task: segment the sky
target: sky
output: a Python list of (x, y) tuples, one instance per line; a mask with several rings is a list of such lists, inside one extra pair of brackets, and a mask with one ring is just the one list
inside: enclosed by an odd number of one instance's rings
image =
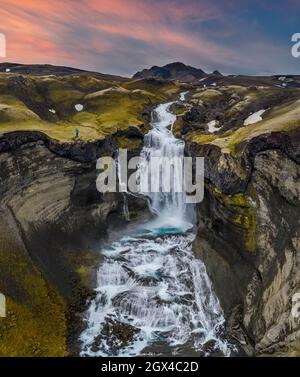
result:
[(62, 65), (126, 76), (130, 76), (139, 70), (176, 61), (182, 62), (210, 72), (216, 69), (226, 74), (254, 74), (259, 75), (282, 74), (300, 74), (300, 58), (292, 58), (291, 49), (292, 45), (291, 38), (293, 34), (300, 31), (300, 0), (109, 0), (0, 0), (0, 32), (6, 36), (6, 58), (0, 58), (0, 62), (36, 63)]

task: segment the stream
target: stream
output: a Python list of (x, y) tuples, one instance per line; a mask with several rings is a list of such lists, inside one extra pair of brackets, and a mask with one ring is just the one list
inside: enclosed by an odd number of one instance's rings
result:
[[(232, 350), (225, 334), (223, 313), (213, 289), (204, 264), (192, 254), (192, 243), (195, 237), (195, 205), (186, 205), (184, 192), (176, 192), (172, 186), (170, 192), (159, 191), (148, 194), (150, 208), (154, 218), (146, 223), (135, 227), (130, 233), (100, 250), (104, 258), (97, 272), (97, 281), (96, 296), (90, 303), (84, 319), (86, 327), (80, 336), (81, 348), (81, 356), (133, 356), (142, 355), (183, 356), (203, 356), (216, 355), (229, 356)], [(177, 118), (169, 111), (173, 102), (158, 105), (153, 111), (152, 130), (145, 136), (144, 147), (141, 154), (145, 162), (140, 167), (141, 178), (150, 171), (147, 167), (152, 156), (184, 157), (184, 142), (175, 138), (172, 132), (172, 126)], [(180, 100), (184, 101), (185, 94), (181, 93)]]

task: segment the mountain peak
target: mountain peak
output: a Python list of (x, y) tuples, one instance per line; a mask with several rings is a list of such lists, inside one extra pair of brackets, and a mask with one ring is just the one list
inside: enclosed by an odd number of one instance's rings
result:
[(212, 74), (216, 76), (224, 76), (217, 70), (215, 70)]
[(145, 69), (141, 71), (136, 73), (133, 77), (133, 79), (140, 79), (153, 77), (163, 79), (171, 79), (178, 80), (184, 82), (190, 82), (198, 80), (206, 76), (206, 74), (203, 70), (193, 67), (186, 65), (181, 62), (173, 62), (161, 67), (157, 66), (153, 66), (149, 69)]

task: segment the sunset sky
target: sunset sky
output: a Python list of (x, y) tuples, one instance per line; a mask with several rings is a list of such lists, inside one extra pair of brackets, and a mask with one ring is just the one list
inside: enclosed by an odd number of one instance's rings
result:
[(138, 70), (154, 65), (161, 65), (176, 61), (180, 61), (210, 71), (217, 69), (224, 73), (261, 74), (288, 73), (300, 73), (300, 59), (293, 58), (291, 54), (291, 35), (300, 31), (300, 0), (259, 0), (222, 0), (216, 1), (200, 0), (52, 0), (0, 0), (0, 32), (6, 35), (7, 43), (7, 58), (0, 58), (0, 62), (43, 63), (72, 66), (107, 73), (131, 75)]

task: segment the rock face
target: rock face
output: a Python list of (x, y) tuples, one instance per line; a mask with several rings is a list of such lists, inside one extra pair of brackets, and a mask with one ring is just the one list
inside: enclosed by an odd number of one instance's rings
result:
[[(87, 298), (91, 295), (96, 268), (100, 257), (98, 251), (110, 221), (118, 214), (119, 222), (127, 223), (123, 214), (124, 198), (121, 194), (100, 194), (96, 188), (96, 159), (102, 153), (112, 156), (116, 147), (112, 140), (88, 145), (67, 146), (50, 140), (37, 133), (18, 133), (1, 139), (0, 167), (0, 280), (1, 292), (6, 296), (8, 317), (0, 321), (0, 356), (62, 356), (72, 353), (77, 354), (77, 335), (80, 330), (81, 319), (77, 316), (84, 308)], [(146, 203), (128, 198), (129, 214), (144, 209)]]
[(133, 79), (140, 79), (149, 78), (153, 77), (167, 80), (172, 79), (177, 80), (183, 82), (190, 82), (198, 80), (206, 76), (206, 74), (203, 70), (192, 67), (179, 62), (168, 64), (162, 67), (154, 66), (149, 69), (145, 69), (140, 72), (137, 72), (133, 77)]
[(229, 154), (214, 151), (214, 147), (202, 146), (195, 149), (188, 149), (188, 155), (206, 155), (206, 191), (203, 203), (198, 206), (199, 229), (194, 246), (195, 253), (204, 261), (228, 320), (229, 330), (234, 338), (238, 340), (248, 354), (259, 354), (292, 355), (299, 354), (300, 321), (292, 315), (293, 296), (300, 291), (300, 185), (299, 132), (291, 135), (268, 135), (250, 142), (241, 157), (235, 159)]
[[(203, 202), (198, 205), (198, 234), (194, 244), (194, 251), (204, 262), (225, 313), (229, 333), (238, 341), (248, 355), (300, 355), (300, 321), (295, 314), (295, 303), (300, 291), (300, 149), (299, 89), (292, 87), (286, 90), (280, 90), (267, 86), (250, 85), (244, 86), (219, 85), (214, 88), (197, 88), (188, 92), (188, 97), (173, 129), (176, 135), (185, 139), (187, 156), (201, 156), (205, 158), (205, 193)], [(257, 123), (244, 126), (245, 118), (260, 109), (268, 109)], [(212, 133), (208, 124), (213, 121), (218, 122), (218, 128)]]

